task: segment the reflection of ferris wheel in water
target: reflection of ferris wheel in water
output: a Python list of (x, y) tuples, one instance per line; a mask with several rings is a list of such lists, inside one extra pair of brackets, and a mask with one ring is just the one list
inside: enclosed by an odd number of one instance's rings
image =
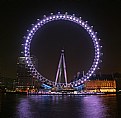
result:
[[(28, 32), (28, 34), (26, 38), (24, 39), (26, 39), (25, 44), (25, 48), (24, 53), (27, 65), (34, 77), (35, 77), (41, 81), (47, 84), (47, 85), (54, 86), (70, 86), (74, 87), (78, 86), (82, 84), (89, 79), (98, 67), (98, 63), (100, 62), (100, 54), (101, 56), (100, 49), (99, 40), (96, 35), (96, 32), (93, 31), (92, 26), (90, 27), (87, 23), (87, 21), (84, 21), (80, 18), (74, 16), (76, 15), (68, 15), (67, 12), (65, 14), (61, 14), (59, 11), (58, 14), (54, 15), (51, 12), (51, 15), (47, 17), (45, 15), (44, 18), (41, 20), (37, 19), (37, 23), (34, 25), (33, 26)], [(56, 20), (64, 20), (73, 22), (79, 25), (85, 29), (87, 31), (91, 38), (93, 42), (94, 46), (95, 53), (94, 58), (94, 60), (91, 67), (86, 74), (79, 79), (75, 81), (68, 83), (67, 84), (67, 79), (65, 83), (57, 83), (57, 81), (51, 81), (42, 76), (37, 70), (34, 66), (30, 57), (31, 57), (30, 54), (30, 47), (31, 41), (33, 37), (37, 30), (43, 26), (45, 24), (49, 22), (55, 21)]]

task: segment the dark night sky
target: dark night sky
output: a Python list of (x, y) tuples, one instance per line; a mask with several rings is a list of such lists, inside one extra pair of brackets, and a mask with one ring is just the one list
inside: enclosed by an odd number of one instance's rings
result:
[[(94, 25), (94, 30), (98, 32), (98, 37), (101, 38), (101, 45), (103, 46), (102, 51), (104, 54), (102, 58), (103, 62), (99, 65), (101, 69), (96, 72), (104, 73), (121, 72), (121, 28), (120, 30), (121, 24), (121, 0), (73, 0), (67, 1), (63, 0), (53, 1), (49, 2), (45, 0), (43, 2), (40, 0), (25, 0), (1, 0), (0, 3), (0, 71), (3, 75), (8, 76), (12, 78), (16, 78), (16, 67), (17, 57), (20, 56), (20, 52), (22, 48), (21, 45), (24, 41), (23, 36), (27, 34), (26, 30), (31, 28), (31, 24), (36, 22), (36, 18), (42, 18), (44, 14), (49, 15), (51, 12), (56, 13), (59, 11), (63, 13), (67, 12), (70, 14), (74, 14), (78, 17), (82, 17), (83, 20), (87, 20), (89, 25)], [(94, 54), (92, 41), (85, 30), (77, 25), (71, 22), (59, 21), (55, 21), (57, 22), (52, 22), (45, 25), (36, 33), (32, 41), (31, 46), (31, 54), (35, 55), (38, 59), (39, 63), (39, 71), (46, 77), (52, 80), (55, 76), (56, 71), (61, 49), (64, 47), (68, 74), (68, 76), (71, 80), (76, 72), (84, 70), (87, 71), (91, 66)]]

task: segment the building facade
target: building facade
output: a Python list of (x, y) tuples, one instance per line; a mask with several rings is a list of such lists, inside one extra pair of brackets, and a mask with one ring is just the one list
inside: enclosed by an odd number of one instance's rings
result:
[[(27, 89), (37, 88), (39, 85), (39, 80), (36, 79), (32, 74), (27, 66), (25, 61), (25, 57), (19, 57), (17, 61), (17, 80), (18, 84), (16, 88), (19, 90), (21, 90), (18, 88), (22, 88), (26, 90)], [(36, 69), (37, 67), (38, 69), (38, 61), (36, 57), (34, 56), (32, 56), (31, 59)]]
[(116, 92), (116, 81), (114, 80), (90, 80), (86, 82), (85, 83), (85, 91), (88, 92)]

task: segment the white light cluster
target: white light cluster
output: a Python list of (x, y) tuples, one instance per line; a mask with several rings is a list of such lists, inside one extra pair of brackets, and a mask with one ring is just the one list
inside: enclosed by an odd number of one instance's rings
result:
[[(30, 56), (30, 44), (33, 37), (37, 30), (43, 26), (45, 24), (51, 21), (58, 20), (64, 20), (71, 21), (75, 23), (76, 23), (82, 27), (87, 31), (91, 38), (94, 44), (95, 52), (94, 61), (91, 67), (87, 73), (86, 73), (84, 77), (81, 78), (81, 80), (78, 80), (74, 82), (68, 83), (72, 85), (72, 86), (76, 86), (81, 84), (88, 79), (89, 79), (92, 74), (93, 74), (97, 67), (99, 62), (100, 54), (101, 56), (100, 51), (100, 47), (99, 42), (100, 38), (99, 40), (96, 35), (97, 33), (98, 32), (94, 32), (92, 28), (93, 28), (93, 26), (89, 26), (87, 23), (87, 21), (83, 21), (80, 16), (80, 18), (75, 17), (75, 15), (68, 15), (67, 11), (65, 14), (61, 14), (59, 11), (58, 14), (54, 15), (53, 14), (52, 12), (51, 15), (47, 17), (44, 14), (44, 18), (41, 20), (38, 19), (36, 24), (34, 25), (32, 25), (32, 29), (31, 30), (27, 30), (28, 34), (26, 38), (25, 38), (26, 40), (25, 45), (25, 49), (24, 53), (26, 58), (26, 61), (27, 65), (31, 67), (30, 70), (34, 75), (35, 76), (42, 81), (45, 81), (43, 76), (37, 71), (32, 63)], [(48, 82), (52, 84), (52, 82), (55, 86), (55, 83), (49, 80), (48, 81)], [(45, 80), (47, 81), (47, 79)]]

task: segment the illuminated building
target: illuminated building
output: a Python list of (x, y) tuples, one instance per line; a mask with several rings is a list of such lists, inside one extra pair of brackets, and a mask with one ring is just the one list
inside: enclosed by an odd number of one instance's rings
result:
[[(39, 85), (37, 84), (39, 83), (37, 79), (33, 77), (31, 73), (27, 67), (26, 63), (25, 62), (25, 57), (20, 57), (18, 58), (17, 67), (17, 76), (18, 86), (16, 87), (22, 88), (26, 88), (24, 89), (29, 88), (34, 88)], [(36, 57), (34, 56), (32, 56), (31, 59), (35, 67), (38, 68), (38, 61)]]
[(93, 78), (86, 82), (85, 83), (85, 91), (88, 92), (116, 92), (116, 80), (113, 78), (108, 78), (100, 77), (99, 79)]

